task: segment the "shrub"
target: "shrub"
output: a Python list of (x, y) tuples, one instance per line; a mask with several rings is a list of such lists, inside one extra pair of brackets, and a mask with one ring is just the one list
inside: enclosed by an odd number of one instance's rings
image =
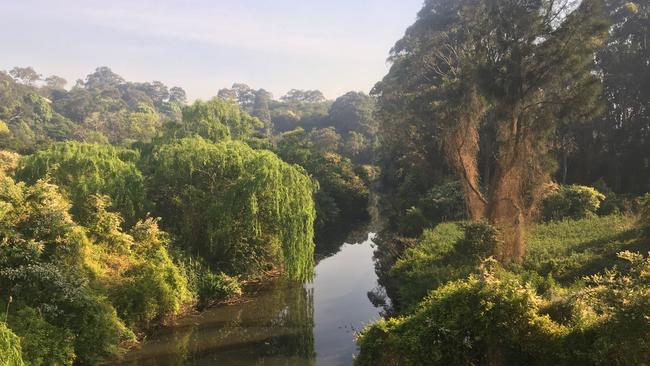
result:
[(545, 198), (542, 202), (541, 213), (543, 219), (547, 221), (567, 219), (580, 219), (595, 215), (599, 207), (601, 202), (605, 199), (604, 195), (593, 188), (584, 186), (572, 185), (567, 186), (561, 186)]
[(398, 230), (403, 235), (414, 237), (420, 236), (425, 229), (432, 227), (442, 222), (463, 220), (467, 218), (465, 201), (462, 191), (458, 182), (451, 182), (435, 186), (428, 190), (425, 195), (419, 198), (416, 205), (406, 210), (405, 214), (400, 218)]
[(199, 300), (203, 305), (212, 300), (227, 300), (242, 295), (242, 289), (238, 280), (221, 272), (216, 274), (212, 272), (208, 272), (201, 276), (197, 285)]
[(424, 215), (433, 225), (441, 222), (463, 220), (467, 218), (467, 211), (463, 193), (459, 183), (454, 181), (432, 187), (424, 196), (419, 199), (418, 207), (421, 208)]
[(106, 197), (93, 197), (94, 209), (89, 218), (89, 234), (96, 244), (93, 249), (102, 254), (98, 260), (96, 271), (99, 282), (109, 290), (111, 300), (121, 318), (130, 326), (146, 325), (153, 320), (160, 320), (177, 314), (181, 309), (182, 305), (190, 301), (191, 296), (187, 287), (187, 280), (171, 259), (167, 250), (169, 243), (166, 233), (159, 229), (157, 220), (149, 218), (138, 222), (127, 235), (120, 228), (121, 219), (119, 215), (105, 210), (108, 205)]
[(201, 258), (194, 258), (189, 256), (181, 250), (176, 250), (174, 254), (183, 275), (188, 281), (188, 287), (198, 301), (199, 307), (204, 307), (209, 305), (210, 303), (228, 300), (241, 295), (243, 291), (237, 278), (229, 276), (221, 272), (215, 274)]
[(642, 197), (640, 201), (639, 212), (639, 223), (642, 228), (647, 236), (650, 236), (650, 192)]
[(21, 346), (19, 337), (14, 334), (6, 325), (4, 322), (0, 322), (0, 365), (7, 366), (25, 366), (21, 355)]
[(533, 289), (520, 283), (515, 277), (500, 269), (491, 260), (483, 264), (480, 275), (472, 275), (466, 279), (450, 282), (431, 292), (412, 314), (389, 320), (381, 320), (366, 328), (357, 340), (361, 352), (355, 361), (356, 365), (418, 365), (519, 364), (536, 365), (557, 364), (562, 358), (555, 351), (559, 346), (565, 328), (539, 313), (540, 300)]
[(399, 226), (399, 232), (406, 236), (411, 237), (417, 237), (421, 235), (424, 230), (430, 226), (430, 222), (424, 215), (421, 209), (416, 207), (412, 207), (407, 209), (405, 214), (401, 218)]
[(74, 350), (74, 336), (70, 330), (65, 328), (55, 326), (47, 322), (35, 309), (28, 307), (24, 307), (9, 318), (9, 323), (12, 329), (21, 339), (22, 352), (23, 358), (27, 365), (34, 366), (65, 366), (72, 365), (76, 357)]

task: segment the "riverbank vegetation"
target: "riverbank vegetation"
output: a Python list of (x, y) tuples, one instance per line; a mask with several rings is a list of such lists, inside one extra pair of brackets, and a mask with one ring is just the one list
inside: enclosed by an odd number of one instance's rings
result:
[(648, 6), (642, 2), (610, 1), (469, 1), (427, 0), (417, 19), (392, 51), (390, 72), (377, 87), (384, 209), (390, 223), (382, 235), (376, 255), (377, 273), (392, 302), (385, 318), (368, 326), (359, 336), (357, 365), (570, 365), (649, 364), (650, 310), (648, 299), (648, 197), (643, 195), (650, 190), (647, 159), (650, 93), (635, 80), (648, 80)]
[[(235, 98), (222, 90), (214, 99), (188, 104), (182, 88), (169, 88), (160, 82), (130, 83), (103, 66), (68, 90), (64, 89), (65, 81), (54, 75), (43, 80), (32, 68), (16, 68), (0, 76), (0, 297), (7, 303), (0, 356), (7, 365), (93, 364), (119, 357), (153, 325), (168, 322), (188, 311), (242, 296), (248, 282), (258, 282), (279, 275), (293, 281), (308, 281), (313, 273), (315, 232), (346, 226), (367, 217), (368, 187), (376, 174), (369, 164), (374, 133), (350, 137), (352, 130), (336, 131), (353, 124), (372, 124), (373, 99), (356, 92), (337, 102), (326, 101), (319, 92), (293, 91), (278, 101), (261, 92), (256, 103), (248, 104), (241, 84)], [(293, 115), (288, 133), (283, 120)]]

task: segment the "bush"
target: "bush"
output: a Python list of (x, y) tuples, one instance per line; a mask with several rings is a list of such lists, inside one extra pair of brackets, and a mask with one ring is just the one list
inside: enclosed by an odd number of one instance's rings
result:
[(238, 280), (221, 272), (216, 274), (212, 272), (208, 272), (201, 276), (197, 285), (199, 301), (204, 305), (210, 301), (215, 301), (228, 300), (238, 296), (242, 295), (242, 289)]
[(561, 186), (545, 198), (542, 202), (541, 211), (542, 217), (545, 221), (569, 219), (580, 219), (595, 215), (605, 197), (604, 195), (593, 188), (584, 186), (573, 185)]
[(422, 211), (425, 217), (433, 224), (450, 221), (455, 221), (467, 219), (467, 210), (463, 192), (459, 183), (454, 181), (432, 187), (424, 196), (419, 199), (418, 206)]
[(21, 342), (23, 359), (27, 365), (34, 366), (65, 366), (72, 365), (76, 357), (74, 350), (74, 336), (69, 329), (58, 327), (47, 322), (35, 309), (28, 307), (24, 307), (9, 318), (9, 323), (12, 329), (20, 338)]
[(25, 366), (21, 355), (21, 346), (19, 337), (14, 334), (6, 325), (4, 322), (0, 322), (0, 365), (7, 366)]
[(243, 292), (240, 284), (237, 278), (229, 276), (221, 272), (215, 274), (201, 258), (194, 258), (189, 256), (181, 250), (176, 250), (174, 255), (182, 272), (184, 277), (188, 279), (188, 287), (193, 295), (198, 301), (199, 307), (206, 307), (212, 303), (231, 299), (241, 295)]
[(646, 235), (650, 237), (650, 192), (642, 197), (640, 201), (639, 214), (639, 223)]
[(557, 364), (561, 359), (557, 352), (565, 328), (539, 312), (540, 300), (531, 288), (520, 283), (515, 277), (500, 269), (491, 260), (483, 264), (480, 275), (472, 275), (466, 279), (450, 282), (430, 293), (412, 314), (398, 318), (379, 321), (365, 329), (357, 340), (361, 352), (355, 361), (355, 365), (468, 365), (472, 364), (515, 365), (538, 365)]
[(463, 220), (467, 218), (465, 201), (462, 191), (458, 182), (450, 182), (435, 186), (428, 190), (426, 194), (419, 198), (416, 205), (406, 210), (405, 214), (400, 217), (398, 230), (401, 234), (412, 237), (419, 237), (425, 229), (433, 227), (438, 224), (443, 222)]

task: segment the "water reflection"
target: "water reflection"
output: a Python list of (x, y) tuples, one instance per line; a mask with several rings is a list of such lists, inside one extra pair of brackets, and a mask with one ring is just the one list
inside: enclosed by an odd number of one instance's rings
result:
[(368, 300), (366, 293), (376, 286), (372, 257), (373, 250), (372, 235), (360, 244), (345, 244), (337, 254), (321, 260), (315, 269), (316, 275), (313, 283), (306, 285), (294, 284), (278, 281), (263, 289), (246, 303), (215, 308), (198, 315), (185, 318), (172, 327), (162, 329), (142, 344), (140, 348), (129, 353), (120, 364), (137, 366), (154, 365), (170, 366), (187, 365), (350, 365), (356, 348), (353, 340), (355, 332), (361, 329), (364, 324), (378, 316), (378, 311)]

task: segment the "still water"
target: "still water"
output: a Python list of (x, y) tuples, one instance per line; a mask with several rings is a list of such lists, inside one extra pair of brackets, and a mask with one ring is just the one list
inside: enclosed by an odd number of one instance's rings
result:
[(214, 308), (197, 315), (183, 318), (174, 326), (162, 329), (128, 354), (120, 365), (159, 365), (163, 366), (196, 365), (351, 365), (356, 349), (353, 335), (363, 328), (364, 324), (379, 317), (379, 310), (368, 301), (367, 292), (373, 290), (377, 285), (372, 256), (374, 249), (374, 234), (370, 233), (360, 244), (343, 244), (338, 252), (320, 261), (315, 268), (315, 277), (313, 283), (304, 285), (287, 283), (279, 280), (266, 287), (245, 303)]

